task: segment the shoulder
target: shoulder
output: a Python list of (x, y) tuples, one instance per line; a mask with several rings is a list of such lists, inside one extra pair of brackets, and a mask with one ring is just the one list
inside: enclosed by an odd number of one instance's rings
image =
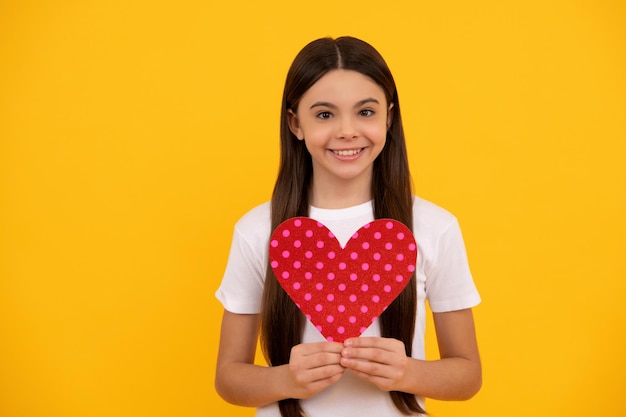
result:
[(245, 229), (258, 227), (262, 223), (268, 223), (268, 228), (271, 220), (270, 209), (270, 202), (268, 201), (254, 207), (247, 212), (237, 221), (236, 226)]
[(250, 244), (253, 245), (259, 241), (263, 242), (269, 238), (271, 226), (270, 201), (268, 201), (257, 206), (251, 209), (242, 216), (235, 224), (235, 232)]
[(445, 209), (431, 202), (414, 195), (413, 208), (413, 218), (415, 233), (418, 234), (422, 233), (429, 234), (439, 234), (444, 232), (451, 227), (456, 226), (458, 223), (457, 218), (451, 213)]

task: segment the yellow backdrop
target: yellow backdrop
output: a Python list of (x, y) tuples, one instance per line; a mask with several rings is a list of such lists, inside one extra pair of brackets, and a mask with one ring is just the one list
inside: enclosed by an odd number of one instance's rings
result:
[[(384, 54), (398, 82), (417, 194), (450, 209), (460, 219), (477, 285), (484, 301), (475, 311), (484, 369), (484, 388), (473, 400), (461, 403), (427, 402), (433, 416), (617, 416), (624, 412), (621, 399), (626, 381), (626, 364), (622, 335), (626, 328), (626, 70), (626, 7), (620, 0), (500, 1), (375, 2), (366, 0), (341, 2), (135, 1), (4, 1), (0, 3), (0, 411), (2, 417), (69, 417), (252, 416), (253, 410), (226, 405), (214, 392), (213, 383), (221, 307), (213, 295), (223, 272), (234, 222), (249, 208), (269, 198), (277, 168), (278, 117), (282, 85), (290, 60), (305, 43), (320, 36), (351, 34), (369, 41)], [(437, 356), (432, 331), (427, 342), (430, 357)]]

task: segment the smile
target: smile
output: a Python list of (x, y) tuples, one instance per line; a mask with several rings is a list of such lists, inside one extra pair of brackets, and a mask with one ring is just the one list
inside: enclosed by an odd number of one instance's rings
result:
[(358, 148), (360, 149), (342, 150), (333, 150), (333, 153), (339, 156), (353, 156), (358, 154), (365, 148)]

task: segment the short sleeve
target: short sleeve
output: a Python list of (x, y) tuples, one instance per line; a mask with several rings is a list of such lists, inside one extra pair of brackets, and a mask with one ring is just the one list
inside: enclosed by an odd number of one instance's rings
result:
[(265, 270), (264, 256), (262, 249), (250, 243), (236, 225), (233, 237), (227, 265), (221, 284), (216, 293), (216, 297), (228, 311), (240, 314), (256, 314), (260, 312), (264, 284)]
[(436, 313), (459, 310), (476, 306), (481, 301), (470, 271), (464, 242), (458, 222), (455, 217), (439, 236), (434, 248), (435, 252), (433, 257), (425, 268), (425, 272), (427, 277), (425, 291), (432, 311)]

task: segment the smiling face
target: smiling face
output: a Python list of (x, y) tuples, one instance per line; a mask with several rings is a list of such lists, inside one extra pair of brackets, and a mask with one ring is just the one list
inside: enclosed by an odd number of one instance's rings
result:
[(374, 161), (385, 145), (387, 129), (391, 121), (391, 110), (382, 88), (367, 76), (355, 71), (338, 69), (330, 71), (309, 88), (301, 98), (296, 111), (289, 112), (289, 126), (292, 132), (299, 140), (303, 140), (312, 159), (313, 173), (313, 192), (317, 190), (326, 194), (333, 189), (359, 194), (365, 193), (369, 195)]

